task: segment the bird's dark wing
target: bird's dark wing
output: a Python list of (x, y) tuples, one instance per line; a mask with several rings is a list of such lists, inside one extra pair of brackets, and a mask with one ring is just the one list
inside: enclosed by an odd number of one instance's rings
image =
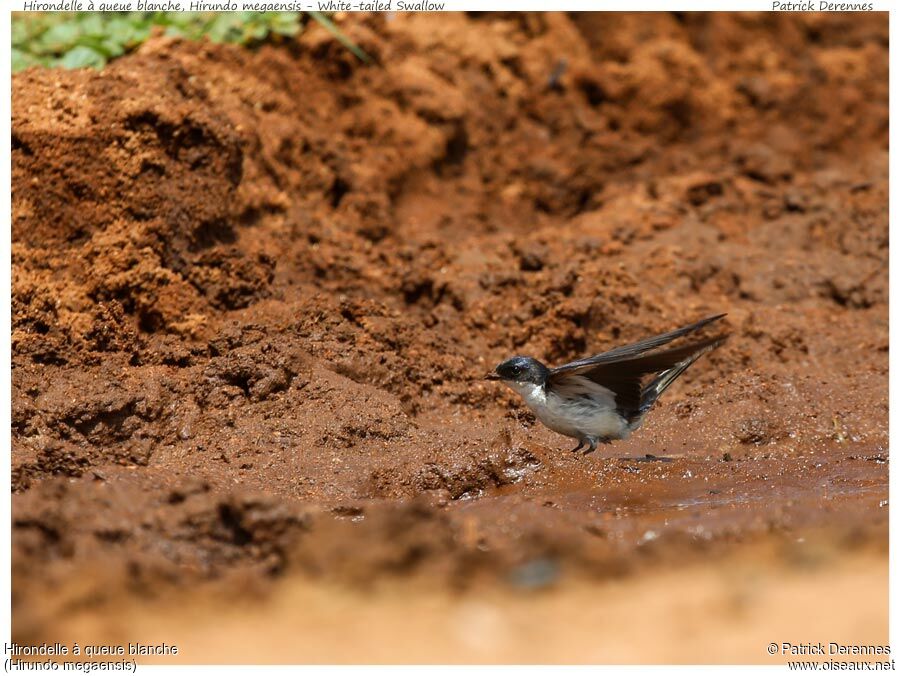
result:
[(551, 369), (551, 376), (576, 371), (580, 371), (586, 367), (612, 363), (633, 358), (670, 342), (678, 338), (694, 332), (711, 323), (720, 319), (725, 316), (725, 313), (706, 318), (690, 325), (631, 344), (618, 347), (608, 351), (563, 365)]
[[(575, 376), (588, 378), (613, 392), (616, 399), (616, 408), (627, 418), (638, 415), (647, 410), (663, 391), (697, 358), (724, 342), (726, 336), (719, 336), (694, 342), (685, 346), (649, 353), (652, 349), (693, 331), (723, 316), (719, 315), (686, 327), (627, 346), (556, 368), (551, 370), (549, 382), (552, 387), (566, 387), (566, 381)], [(648, 379), (650, 374), (658, 374), (656, 378)]]

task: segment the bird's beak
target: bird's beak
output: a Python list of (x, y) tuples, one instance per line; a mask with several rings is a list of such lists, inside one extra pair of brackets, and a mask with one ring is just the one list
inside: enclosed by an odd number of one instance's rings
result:
[(500, 380), (500, 376), (495, 372), (489, 372), (484, 378), (484, 380), (488, 380), (493, 381)]

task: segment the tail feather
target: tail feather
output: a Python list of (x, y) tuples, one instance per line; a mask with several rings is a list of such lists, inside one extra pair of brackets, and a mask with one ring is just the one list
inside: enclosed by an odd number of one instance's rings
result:
[(720, 337), (706, 342), (693, 352), (685, 359), (679, 362), (670, 368), (662, 372), (642, 389), (639, 409), (632, 425), (638, 426), (647, 412), (667, 388), (693, 364), (700, 357), (716, 348), (725, 341), (725, 337)]

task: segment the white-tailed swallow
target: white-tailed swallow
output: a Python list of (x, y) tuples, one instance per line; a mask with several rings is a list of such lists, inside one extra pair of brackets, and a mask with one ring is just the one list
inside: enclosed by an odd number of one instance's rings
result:
[(485, 379), (501, 381), (519, 394), (541, 422), (555, 432), (577, 439), (579, 443), (573, 453), (588, 445), (585, 454), (595, 451), (597, 444), (626, 438), (641, 425), (648, 411), (664, 391), (692, 364), (701, 356), (719, 346), (728, 337), (723, 335), (697, 341), (680, 347), (654, 351), (676, 339), (692, 333), (726, 315), (720, 314), (681, 328), (551, 369), (532, 357), (517, 356), (502, 362)]

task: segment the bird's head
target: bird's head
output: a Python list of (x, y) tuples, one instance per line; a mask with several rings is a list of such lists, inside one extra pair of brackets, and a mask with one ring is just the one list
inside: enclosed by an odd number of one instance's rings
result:
[(550, 374), (549, 370), (545, 365), (533, 358), (522, 356), (515, 356), (501, 363), (491, 373), (486, 376), (486, 380), (500, 380), (508, 384), (527, 384), (544, 385), (547, 381)]

